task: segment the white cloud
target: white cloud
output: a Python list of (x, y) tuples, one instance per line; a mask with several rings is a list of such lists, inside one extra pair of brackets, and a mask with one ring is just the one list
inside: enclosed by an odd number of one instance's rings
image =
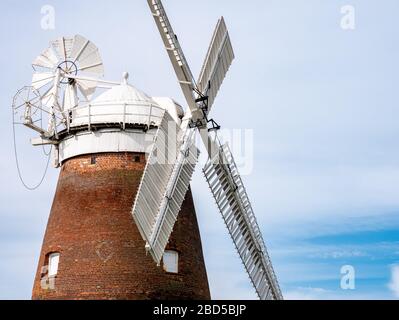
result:
[(335, 259), (350, 258), (359, 257), (363, 257), (367, 256), (367, 253), (359, 251), (360, 250), (351, 250), (347, 251), (341, 250), (343, 251), (338, 251), (328, 252), (323, 255), (323, 257), (327, 259), (330, 258)]
[(396, 298), (399, 298), (399, 265), (393, 265), (391, 269), (391, 281), (388, 286), (389, 286), (389, 288), (392, 292)]

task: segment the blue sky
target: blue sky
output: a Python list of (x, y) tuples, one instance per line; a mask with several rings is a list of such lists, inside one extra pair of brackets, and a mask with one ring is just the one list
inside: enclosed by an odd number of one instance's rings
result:
[[(278, 0), (230, 1), (165, 0), (164, 4), (195, 74), (199, 73), (213, 29), (219, 16), (225, 15), (237, 57), (213, 109), (213, 116), (227, 129), (252, 129), (254, 137), (253, 172), (244, 178), (286, 298), (309, 299), (399, 299), (399, 200), (397, 187), (399, 180), (398, 120), (399, 24), (397, 17), (399, 3), (394, 0)], [(0, 91), (3, 151), (0, 155), (0, 172), (3, 182), (0, 187), (0, 299), (29, 299), (39, 252), (56, 184), (58, 172), (52, 168), (47, 176), (44, 185), (35, 192), (27, 192), (18, 181), (13, 154), (10, 108), (13, 96), (20, 87), (29, 84), (32, 72), (30, 63), (56, 36), (81, 34), (94, 41), (100, 49), (105, 63), (107, 79), (120, 80), (123, 71), (129, 71), (134, 85), (153, 96), (170, 96), (182, 102), (183, 98), (145, 1), (105, 1), (1, 0), (0, 38), (2, 45)], [(213, 298), (230, 299), (251, 299), (255, 296), (198, 167), (193, 185)], [(24, 174), (32, 184), (39, 179), (45, 163), (41, 150), (33, 149), (26, 140), (19, 140)], [(52, 4), (56, 10), (56, 30), (44, 31), (40, 26), (42, 5)], [(343, 265), (352, 265), (356, 271), (356, 290), (340, 289), (340, 270)], [(343, 5), (353, 5), (356, 11), (356, 29), (346, 32), (340, 26)]]

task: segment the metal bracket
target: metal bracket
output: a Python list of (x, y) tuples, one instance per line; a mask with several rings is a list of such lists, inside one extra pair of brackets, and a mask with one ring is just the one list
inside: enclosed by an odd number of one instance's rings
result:
[(212, 119), (208, 121), (208, 124), (211, 124), (212, 127), (210, 128), (208, 128), (208, 132), (218, 131), (222, 128), (221, 127), (214, 119)]
[(199, 106), (199, 108), (203, 111), (204, 115), (207, 115), (209, 111), (209, 97), (207, 96), (201, 96), (201, 97), (195, 100), (195, 101)]
[(207, 123), (207, 121), (205, 118), (206, 122), (204, 122), (204, 119), (199, 119), (195, 121), (191, 119), (189, 124), (189, 128), (192, 129), (196, 129), (196, 128), (200, 129), (206, 127)]
[(204, 119), (203, 120), (197, 120), (196, 122), (192, 121), (190, 125), (190, 128), (202, 128), (205, 126), (204, 121), (205, 120), (207, 127), (210, 123), (211, 127), (207, 129), (210, 132), (214, 131), (218, 131), (222, 128), (221, 127), (214, 119), (208, 119), (209, 105), (209, 97), (205, 95), (201, 95), (200, 97), (195, 100), (199, 108), (202, 111)]

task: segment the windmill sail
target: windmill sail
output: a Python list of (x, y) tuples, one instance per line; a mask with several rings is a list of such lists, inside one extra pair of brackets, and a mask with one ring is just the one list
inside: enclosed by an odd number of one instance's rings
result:
[(144, 240), (149, 243), (151, 239), (161, 203), (166, 190), (168, 181), (173, 169), (173, 165), (166, 162), (168, 161), (163, 162), (157, 159), (168, 158), (168, 150), (165, 150), (164, 146), (168, 146), (167, 140), (168, 134), (168, 120), (172, 118), (166, 112), (157, 133), (153, 149), (148, 158), (147, 163), (136, 198), (133, 209), (133, 216)]
[(174, 32), (164, 8), (161, 0), (147, 0), (148, 3), (164, 44), (164, 45), (176, 74), (180, 85), (193, 117), (197, 117), (201, 113), (196, 104), (194, 95), (195, 81), (179, 42), (178, 38)]
[(203, 66), (200, 75), (198, 82), (197, 81), (198, 89), (206, 96), (208, 96), (208, 113), (212, 106), (227, 73), (235, 57), (229, 34), (223, 16), (218, 22), (217, 26), (215, 31)]
[(279, 300), (283, 298), (264, 242), (250, 202), (233, 157), (228, 146), (220, 146), (218, 159), (210, 159), (204, 169), (204, 174), (238, 252), (243, 263), (255, 288), (257, 293), (261, 300)]
[(149, 244), (149, 250), (157, 263), (160, 263), (161, 260), (170, 237), (173, 231), (174, 224), (175, 224), (185, 198), (198, 160), (199, 150), (195, 147), (193, 139), (195, 132), (194, 130), (189, 130), (187, 137), (181, 149), (176, 162), (164, 196), (159, 211), (157, 220), (151, 240)]
[[(155, 143), (147, 164), (136, 199), (133, 209), (133, 216), (143, 238), (146, 242), (146, 248), (154, 258), (155, 262), (159, 265), (163, 255), (187, 192), (198, 158), (199, 151), (193, 144), (194, 130), (189, 130), (185, 137), (183, 145), (179, 143), (167, 142), (168, 138), (172, 138), (181, 137), (182, 133), (168, 113), (166, 112), (163, 120), (159, 128)], [(175, 125), (176, 134), (171, 133), (170, 124)]]

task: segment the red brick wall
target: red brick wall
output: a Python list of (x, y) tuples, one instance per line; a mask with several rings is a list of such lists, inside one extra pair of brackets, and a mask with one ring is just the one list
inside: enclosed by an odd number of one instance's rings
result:
[[(82, 156), (69, 160), (62, 166), (57, 189), (48, 223), (33, 291), (32, 299), (210, 299), (210, 295), (199, 230), (191, 192), (188, 193), (173, 233), (169, 248), (179, 251), (179, 274), (167, 274), (161, 267), (157, 267), (150, 255), (146, 255), (143, 241), (131, 215), (131, 210), (145, 165), (145, 154), (116, 153), (96, 155), (96, 164), (91, 165), (91, 156)], [(61, 256), (57, 276), (54, 280), (54, 287), (47, 288), (41, 284), (42, 268), (46, 263), (46, 256), (53, 252), (60, 252)], [(136, 156), (140, 156), (140, 162), (134, 162)]]

